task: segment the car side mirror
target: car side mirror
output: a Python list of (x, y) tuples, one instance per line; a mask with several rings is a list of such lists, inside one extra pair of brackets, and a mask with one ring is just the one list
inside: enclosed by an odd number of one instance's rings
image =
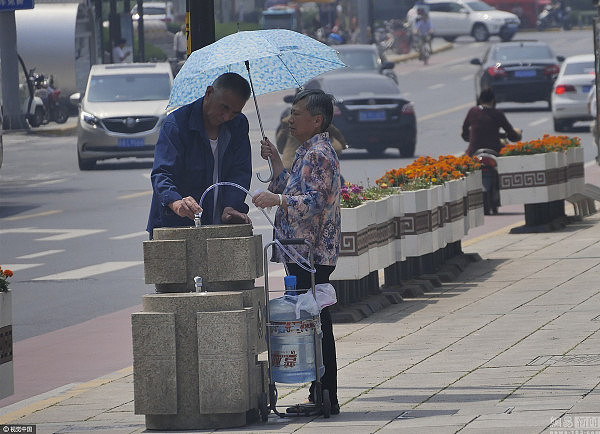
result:
[(396, 65), (392, 62), (388, 61), (385, 62), (384, 61), (381, 67), (382, 70), (389, 69), (393, 69), (395, 66)]
[(466, 9), (463, 8), (462, 10), (461, 8), (459, 12), (462, 14), (469, 15), (470, 13), (470, 11)]
[(291, 104), (293, 103), (295, 96), (293, 95), (285, 95), (283, 99), (285, 103)]
[(560, 62), (564, 62), (565, 58), (564, 56), (558, 55), (560, 56), (556, 56), (558, 61)]
[(77, 106), (81, 101), (82, 96), (81, 93), (78, 92), (78, 93), (71, 94), (69, 98), (71, 104)]
[(482, 64), (480, 60), (481, 59), (476, 58), (472, 58), (474, 59), (471, 59), (470, 64), (476, 65), (480, 65)]

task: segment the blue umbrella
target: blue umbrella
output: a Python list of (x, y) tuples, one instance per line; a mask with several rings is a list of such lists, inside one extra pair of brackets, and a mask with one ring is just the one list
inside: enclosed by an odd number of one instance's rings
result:
[[(172, 107), (188, 104), (203, 96), (207, 87), (211, 85), (217, 77), (227, 72), (235, 72), (245, 77), (250, 83), (252, 90), (262, 136), (265, 136), (255, 96), (275, 91), (303, 86), (310, 79), (322, 73), (346, 66), (340, 59), (336, 50), (305, 35), (293, 31), (281, 29), (271, 30), (241, 31), (223, 38), (210, 45), (193, 52), (175, 77), (168, 106)], [(269, 158), (271, 175), (268, 180), (259, 179), (267, 183), (272, 177), (272, 166)]]

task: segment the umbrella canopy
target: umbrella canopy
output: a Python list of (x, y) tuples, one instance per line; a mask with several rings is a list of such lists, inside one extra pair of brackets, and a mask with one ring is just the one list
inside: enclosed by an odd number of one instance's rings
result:
[[(346, 66), (339, 58), (336, 50), (305, 35), (293, 31), (281, 29), (270, 30), (241, 31), (223, 38), (210, 45), (194, 51), (186, 61), (174, 80), (169, 102), (170, 107), (185, 105), (194, 101), (204, 95), (207, 87), (212, 84), (217, 77), (226, 72), (234, 72), (243, 76), (253, 84), (254, 96), (279, 90), (300, 87), (310, 79), (322, 73)], [(250, 79), (245, 62), (248, 61), (251, 75)]]

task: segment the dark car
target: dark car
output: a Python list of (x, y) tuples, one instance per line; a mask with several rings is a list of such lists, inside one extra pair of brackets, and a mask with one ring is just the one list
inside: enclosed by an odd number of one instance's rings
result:
[(514, 41), (492, 44), (487, 50), (482, 60), (476, 58), (471, 60), (471, 64), (481, 65), (475, 76), (475, 85), (476, 95), (480, 95), (481, 89), (490, 88), (495, 92), (496, 102), (524, 102), (547, 101), (550, 107), (553, 84), (560, 70), (560, 64), (565, 58), (561, 56), (555, 56), (551, 48), (545, 42), (531, 41)]
[(348, 66), (340, 71), (351, 71), (372, 72), (388, 76), (398, 83), (397, 77), (393, 70), (395, 63), (386, 61), (384, 57), (380, 55), (379, 51), (375, 45), (361, 44), (350, 44), (346, 45), (335, 46), (342, 61)]
[[(406, 100), (393, 80), (386, 76), (352, 71), (342, 72), (335, 71), (324, 74), (309, 81), (304, 87), (308, 89), (320, 89), (333, 95), (336, 99), (334, 110), (333, 125), (339, 129), (350, 147), (364, 149), (373, 155), (380, 155), (389, 147), (398, 148), (402, 157), (412, 157), (415, 151), (417, 130), (413, 103)], [(284, 101), (290, 102), (293, 97), (287, 96)]]

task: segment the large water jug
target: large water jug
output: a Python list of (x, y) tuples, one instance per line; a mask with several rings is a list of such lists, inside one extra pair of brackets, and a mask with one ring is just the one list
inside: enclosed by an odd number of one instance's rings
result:
[[(270, 300), (269, 304), (270, 324), (269, 328), (271, 351), (271, 374), (273, 382), (286, 383), (302, 383), (316, 380), (315, 373), (314, 329), (317, 328), (317, 345), (321, 346), (322, 333), (318, 316), (316, 320), (306, 311), (300, 310), (300, 318), (296, 319), (296, 296), (284, 296)], [(322, 357), (318, 360), (319, 378), (324, 374), (324, 369)]]

